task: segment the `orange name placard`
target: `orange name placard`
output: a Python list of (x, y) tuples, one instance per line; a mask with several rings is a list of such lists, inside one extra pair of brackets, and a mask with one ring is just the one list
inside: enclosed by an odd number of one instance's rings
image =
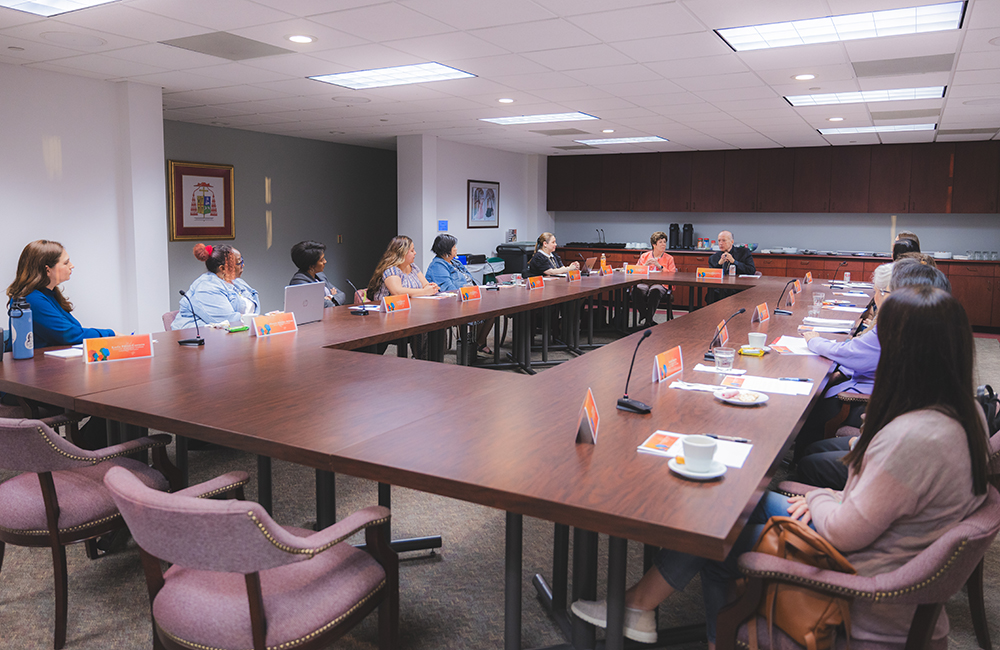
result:
[(411, 307), (409, 296), (408, 294), (399, 294), (401, 295), (389, 296), (384, 297), (380, 306), (380, 311), (391, 312), (408, 311)]
[(596, 444), (598, 434), (599, 416), (595, 400), (591, 390), (588, 386), (587, 394), (580, 412), (578, 421), (576, 442), (581, 443)]
[(756, 307), (754, 313), (752, 317), (751, 322), (758, 322), (762, 323), (768, 321), (770, 317), (769, 309), (766, 303), (762, 303)]
[(794, 306), (796, 301), (796, 296), (797, 294), (793, 291), (788, 292), (785, 305), (789, 307)]
[(648, 276), (649, 272), (649, 267), (644, 265), (626, 265), (626, 275), (639, 275)]
[(676, 374), (683, 370), (683, 360), (682, 351), (680, 345), (659, 354), (654, 358), (653, 379), (653, 383), (659, 383)]
[(603, 276), (610, 275), (613, 273), (613, 269), (609, 267), (606, 266), (602, 266), (599, 272), (599, 276)]
[(534, 276), (527, 278), (526, 286), (528, 290), (540, 289), (544, 287), (544, 282), (542, 276)]
[(728, 329), (723, 319), (717, 327), (717, 331), (718, 335), (717, 339), (720, 347), (725, 347), (729, 340), (729, 336)]
[(582, 276), (580, 270), (570, 270), (567, 275), (568, 282), (574, 282), (581, 281)]
[(472, 286), (466, 286), (460, 287), (460, 296), (462, 301), (480, 300), (482, 298), (480, 288), (477, 284)]
[(698, 267), (696, 270), (696, 278), (703, 280), (709, 279), (714, 280), (723, 280), (723, 271), (722, 269)]
[(276, 334), (293, 332), (297, 331), (294, 314), (289, 312), (281, 312), (272, 314), (253, 317), (251, 327), (252, 335), (262, 337)]
[(793, 284), (793, 289), (795, 293), (798, 293), (802, 291), (802, 287), (800, 282), (799, 280), (795, 280)]
[(143, 335), (128, 335), (88, 339), (83, 340), (84, 352), (84, 359), (86, 363), (97, 363), (139, 358), (149, 358), (154, 357), (151, 334)]
[(806, 272), (804, 279), (804, 284), (811, 284), (813, 281), (812, 275), (810, 270), (810, 272)]

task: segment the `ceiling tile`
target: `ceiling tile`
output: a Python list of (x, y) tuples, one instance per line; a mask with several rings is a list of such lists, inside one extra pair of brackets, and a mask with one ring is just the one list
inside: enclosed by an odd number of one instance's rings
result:
[(34, 22), (40, 22), (46, 19), (38, 16), (4, 7), (0, 9), (0, 29), (13, 26)]
[(748, 68), (742, 63), (738, 57), (731, 55), (690, 58), (666, 62), (656, 62), (645, 64), (652, 70), (656, 71), (666, 78), (675, 79), (746, 72)]
[(100, 74), (103, 79), (115, 79), (164, 71), (164, 68), (144, 64), (110, 57), (98, 54), (89, 54), (51, 61), (56, 65), (69, 69), (78, 70), (84, 70), (88, 72)]
[(812, 67), (829, 66), (849, 62), (846, 50), (842, 43), (826, 43), (792, 47), (757, 50), (737, 53), (737, 56), (751, 69), (757, 71), (781, 69), (798, 69), (797, 74), (806, 73), (813, 73)]
[[(562, 16), (568, 16), (606, 11), (609, 3), (605, 0), (534, 0), (537, 4), (550, 10)], [(619, 7), (631, 7), (656, 4), (664, 0), (616, 0), (615, 5)]]
[(458, 29), (465, 30), (555, 18), (554, 13), (529, 0), (505, 0), (501, 2), (470, 2), (466, 0), (403, 0), (401, 4), (444, 23), (448, 24)]
[(452, 32), (450, 33), (393, 41), (390, 47), (421, 58), (427, 61), (434, 61), (448, 64), (452, 61), (506, 54), (504, 49), (463, 32)]
[(750, 87), (732, 87), (724, 89), (712, 90), (701, 90), (697, 91), (698, 96), (709, 102), (748, 99), (760, 99), (773, 98), (777, 96), (772, 89), (763, 85)]
[(173, 0), (129, 0), (130, 7), (203, 27), (208, 31), (223, 31), (288, 19), (294, 17), (289, 14), (248, 0), (213, 0), (209, 2), (184, 2)]
[[(143, 41), (113, 34), (52, 21), (46, 21), (38, 23), (29, 23), (3, 29), (2, 34), (42, 44), (56, 45), (78, 53), (101, 53), (115, 49), (140, 45)], [(63, 37), (72, 35), (90, 39), (99, 39), (105, 43), (91, 45), (87, 44), (75, 45), (67, 43)]]
[[(229, 30), (231, 33), (282, 48), (305, 54), (309, 54), (324, 50), (359, 45), (369, 42), (355, 35), (303, 18), (295, 19)], [(296, 44), (286, 39), (292, 35), (307, 35), (316, 38), (311, 44)]]
[(598, 39), (566, 21), (559, 19), (553, 19), (473, 30), (472, 34), (513, 52), (520, 53), (587, 45), (599, 43)]
[(989, 69), (987, 70), (970, 70), (966, 71), (960, 70), (955, 73), (952, 82), (951, 86), (958, 86), (995, 83), (1000, 81), (996, 69)]
[(764, 85), (757, 76), (751, 73), (738, 73), (736, 74), (716, 74), (676, 79), (676, 83), (687, 90), (695, 92), (754, 87), (763, 87)]
[(192, 70), (200, 75), (225, 81), (227, 85), (263, 83), (288, 79), (287, 75), (249, 66), (238, 61), (224, 64), (196, 68)]
[(588, 69), (568, 71), (566, 75), (590, 85), (601, 85), (613, 83), (646, 82), (656, 81), (661, 79), (660, 75), (646, 67), (638, 64), (616, 66), (598, 67)]
[(934, 142), (935, 131), (918, 131), (916, 132), (904, 132), (878, 133), (880, 139), (883, 144), (910, 143)]
[(880, 144), (878, 134), (849, 134), (847, 135), (835, 135), (819, 136), (832, 145), (836, 146), (855, 145), (865, 145)]
[(951, 73), (932, 73), (928, 74), (895, 76), (885, 77), (872, 77), (860, 78), (857, 82), (861, 90), (882, 90), (900, 88), (911, 88), (941, 86), (947, 86), (951, 77)]
[[(295, 16), (304, 17), (327, 13), (331, 10), (331, 0), (253, 0), (258, 4), (281, 10)], [(347, 9), (383, 3), (386, 0), (336, 0), (336, 9)]]
[(80, 54), (78, 51), (42, 42), (38, 42), (10, 36), (0, 31), (0, 52), (13, 59), (16, 63), (37, 62), (70, 57)]
[(162, 69), (171, 69), (180, 70), (217, 65), (223, 63), (225, 59), (158, 43), (150, 43), (150, 44), (120, 49), (107, 52), (105, 56), (150, 65)]
[(973, 28), (987, 28), (1000, 27), (1000, 3), (996, 0), (976, 0), (971, 6), (967, 20), (968, 27)]
[(574, 86), (576, 87), (541, 89), (534, 91), (534, 95), (546, 101), (561, 103), (614, 97), (614, 94), (592, 86)]
[(139, 10), (132, 5), (116, 2), (90, 8), (84, 11), (76, 11), (51, 19), (55, 22), (101, 31), (144, 41), (159, 41), (197, 35), (205, 32), (204, 28), (194, 24)]
[(600, 89), (610, 94), (628, 99), (631, 101), (635, 98), (644, 98), (650, 95), (658, 95), (678, 93), (683, 93), (684, 89), (673, 82), (661, 78), (649, 81), (642, 81), (623, 83), (610, 83), (597, 85)]
[(962, 34), (961, 30), (948, 31), (849, 41), (842, 43), (851, 61), (866, 61), (957, 53)]
[(644, 63), (659, 61), (669, 61), (688, 58), (721, 55), (731, 55), (732, 51), (727, 44), (712, 31), (704, 31), (699, 33), (675, 35), (624, 41), (620, 41), (613, 44), (614, 48), (638, 62)]
[(710, 29), (716, 29), (741, 26), (746, 26), (821, 17), (831, 15), (825, 0), (743, 0), (735, 2), (731, 0), (686, 0), (682, 3)]
[(454, 27), (429, 17), (396, 3), (386, 3), (313, 16), (311, 20), (374, 42), (382, 42), (456, 31)]
[(996, 48), (994, 51), (961, 53), (958, 61), (957, 70), (973, 70), (996, 69), (1000, 68), (1000, 48)]
[(600, 66), (607, 66), (633, 64), (634, 60), (606, 44), (594, 45), (541, 51), (525, 54), (526, 57), (550, 69), (558, 71), (577, 70)]
[(707, 27), (694, 17), (680, 3), (662, 3), (653, 5), (629, 8), (622, 8), (569, 18), (569, 21), (605, 42), (625, 41), (666, 35), (704, 32)]
[(533, 91), (541, 89), (561, 88), (584, 85), (582, 82), (562, 73), (552, 72), (547, 73), (542, 73), (523, 75), (497, 76), (496, 80), (501, 83), (529, 91)]
[(478, 76), (494, 78), (506, 75), (521, 75), (548, 72), (547, 68), (520, 55), (511, 54), (497, 56), (481, 57), (465, 60), (453, 61), (448, 64)]
[[(810, 91), (809, 88), (816, 86), (822, 87), (826, 83), (838, 81), (853, 80), (855, 76), (853, 66), (847, 62), (842, 64), (814, 66), (798, 66), (760, 71), (756, 71), (759, 77), (766, 83), (773, 86), (788, 85), (797, 88), (798, 92), (785, 92), (781, 94), (806, 94), (810, 92), (823, 92), (821, 91)], [(807, 73), (814, 75), (814, 79), (801, 81), (795, 80), (794, 76)]]
[(412, 65), (427, 62), (423, 58), (411, 55), (381, 44), (370, 43), (362, 45), (321, 51), (313, 54), (316, 58), (344, 66), (346, 70), (331, 71), (331, 73), (343, 71), (366, 70), (407, 65)]

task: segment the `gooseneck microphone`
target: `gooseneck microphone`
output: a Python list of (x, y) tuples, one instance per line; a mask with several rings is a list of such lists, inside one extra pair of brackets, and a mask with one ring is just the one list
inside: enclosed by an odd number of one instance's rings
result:
[[(358, 310), (351, 310), (351, 313), (357, 315), (367, 316), (369, 311), (368, 306), (362, 303), (362, 309)], [(346, 281), (353, 290), (356, 297), (361, 293), (353, 283), (349, 279), (345, 278)], [(378, 308), (376, 307), (373, 311)]]
[(646, 330), (641, 337), (638, 342), (634, 352), (626, 384), (623, 398), (618, 398), (617, 405), (618, 409), (641, 414), (646, 414), (651, 412), (651, 406), (637, 400), (630, 399), (628, 395), (628, 387), (634, 365), (636, 355), (639, 347), (651, 334), (651, 330)]
[(781, 293), (773, 311), (776, 314), (792, 315), (791, 311), (781, 308), (781, 301), (784, 295), (786, 290), (795, 282), (795, 278), (787, 282)]
[(841, 261), (835, 270), (834, 276), (833, 280), (836, 281), (836, 277), (842, 267), (847, 265), (849, 263), (846, 261)]
[(724, 321), (721, 327), (717, 327), (713, 338), (709, 343), (708, 350), (703, 357), (707, 360), (715, 360), (713, 349), (714, 344), (718, 339), (722, 331), (726, 326), (730, 320), (736, 316), (746, 312), (746, 308), (742, 308), (734, 313)]
[(182, 346), (203, 346), (205, 342), (203, 338), (200, 335), (200, 329), (198, 325), (198, 318), (193, 307), (193, 303), (190, 298), (184, 290), (179, 290), (180, 295), (188, 300), (196, 330), (196, 338), (178, 340), (178, 344)]

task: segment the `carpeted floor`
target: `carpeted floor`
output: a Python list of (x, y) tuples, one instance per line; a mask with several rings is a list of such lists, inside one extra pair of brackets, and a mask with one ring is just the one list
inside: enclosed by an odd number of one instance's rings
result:
[[(408, 650), (495, 649), (503, 646), (504, 512), (403, 489), (393, 489), (393, 532), (396, 537), (442, 534), (445, 546), (437, 554), (411, 553), (401, 557), (401, 647)], [(69, 619), (67, 649), (130, 649), (151, 647), (151, 634), (145, 585), (135, 545), (129, 540), (126, 546), (98, 560), (88, 561), (81, 546), (69, 548)], [(0, 650), (44, 649), (52, 646), (53, 596), (51, 559), (48, 550), (7, 546), (0, 578)], [(525, 518), (524, 531), (523, 647), (547, 646), (563, 641), (555, 626), (537, 602), (530, 578), (535, 572), (550, 576), (552, 523)], [(275, 515), (280, 523), (303, 526), (313, 521), (314, 472), (288, 463), (274, 462)], [(193, 483), (238, 467), (254, 474), (255, 459), (239, 451), (219, 450), (190, 453)], [(661, 626), (703, 621), (700, 588), (696, 580), (687, 592), (672, 599), (660, 609)], [(336, 490), (340, 516), (377, 501), (374, 483), (338, 475)], [(959, 593), (946, 605), (952, 624), (950, 647), (960, 650), (976, 649), (965, 593)], [(995, 548), (986, 558), (986, 603), (993, 641), (1000, 642), (1000, 553)], [(1000, 341), (977, 338), (977, 382), (1000, 386)], [(376, 620), (373, 615), (334, 647), (363, 649), (376, 648)], [(631, 543), (629, 563), (629, 585), (641, 576), (641, 545)], [(599, 590), (605, 589), (606, 539), (602, 536)], [(255, 498), (256, 490), (251, 483), (247, 498)], [(0, 481), (10, 476), (0, 472)]]

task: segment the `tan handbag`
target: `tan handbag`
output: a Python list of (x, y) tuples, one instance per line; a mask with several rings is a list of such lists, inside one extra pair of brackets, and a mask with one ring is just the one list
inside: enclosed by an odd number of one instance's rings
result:
[[(833, 650), (838, 626), (844, 624), (849, 640), (850, 634), (849, 599), (818, 592), (804, 586), (764, 580), (765, 590), (757, 613), (768, 621), (769, 634), (773, 648), (773, 625), (808, 650)], [(790, 517), (775, 516), (768, 521), (753, 551), (767, 554), (823, 569), (855, 574), (855, 569), (827, 540), (806, 525)], [(749, 623), (750, 650), (757, 650), (756, 616)]]

